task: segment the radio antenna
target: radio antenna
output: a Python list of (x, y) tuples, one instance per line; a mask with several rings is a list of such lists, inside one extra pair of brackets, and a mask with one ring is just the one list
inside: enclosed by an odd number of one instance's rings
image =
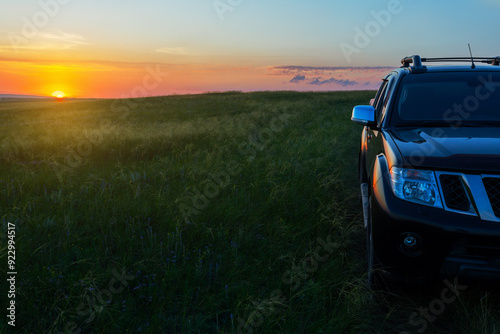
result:
[(471, 68), (474, 69), (477, 67), (475, 66), (473, 57), (471, 49), (470, 42), (468, 45), (470, 53), (472, 65)]

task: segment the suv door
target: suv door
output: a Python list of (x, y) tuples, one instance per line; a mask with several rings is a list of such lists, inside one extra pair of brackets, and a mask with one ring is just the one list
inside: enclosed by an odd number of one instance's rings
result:
[[(377, 128), (374, 129), (367, 126), (365, 126), (363, 133), (362, 143), (362, 147), (365, 151), (365, 163), (366, 173), (364, 177), (368, 181), (371, 176), (372, 171), (376, 156), (380, 153), (383, 148), (382, 138), (380, 135), (380, 130)], [(379, 120), (383, 110), (384, 104), (387, 98), (388, 87), (389, 81), (391, 75), (384, 78), (382, 83), (375, 98), (374, 104), (373, 105), (375, 109), (375, 119)]]

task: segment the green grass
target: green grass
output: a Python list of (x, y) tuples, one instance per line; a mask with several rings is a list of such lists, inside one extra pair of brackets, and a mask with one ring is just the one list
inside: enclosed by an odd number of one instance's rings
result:
[[(391, 293), (369, 291), (364, 270), (364, 238), (357, 186), (357, 155), (361, 129), (350, 121), (352, 106), (368, 102), (375, 92), (349, 92), (327, 93), (264, 92), (260, 93), (229, 93), (151, 98), (126, 101), (101, 100), (88, 101), (0, 103), (0, 163), (0, 217), (2, 224), (0, 255), (1, 291), (7, 291), (6, 275), (7, 261), (7, 222), (16, 223), (17, 305), (16, 330), (20, 333), (133, 333), (383, 333), (416, 332), (423, 327), (408, 324), (411, 315), (440, 297), (445, 284)], [(499, 332), (498, 293), (471, 286), (429, 324), (426, 333), (490, 333)]]

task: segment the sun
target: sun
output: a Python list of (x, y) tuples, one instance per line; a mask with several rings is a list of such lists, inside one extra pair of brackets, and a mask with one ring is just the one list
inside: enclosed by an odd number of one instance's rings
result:
[(52, 93), (52, 96), (56, 98), (57, 100), (61, 100), (66, 96), (64, 92), (60, 91), (56, 91)]

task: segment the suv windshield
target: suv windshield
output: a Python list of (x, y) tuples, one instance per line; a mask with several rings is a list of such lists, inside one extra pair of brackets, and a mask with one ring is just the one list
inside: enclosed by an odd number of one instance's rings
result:
[(415, 125), (420, 126), (463, 126), (500, 125), (500, 72), (442, 72), (440, 73), (431, 73), (408, 75), (404, 77), (401, 83), (395, 105), (391, 124), (397, 126)]

